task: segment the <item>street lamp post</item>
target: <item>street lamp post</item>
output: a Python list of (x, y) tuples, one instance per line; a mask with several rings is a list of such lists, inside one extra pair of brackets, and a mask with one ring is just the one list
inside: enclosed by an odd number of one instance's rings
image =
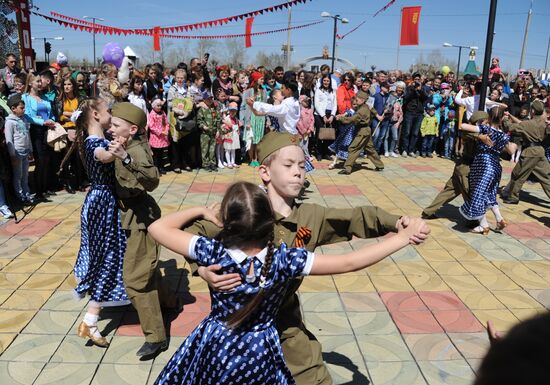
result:
[(332, 54), (331, 65), (331, 72), (334, 72), (335, 54), (336, 43), (337, 27), (337, 23), (339, 19), (343, 24), (349, 23), (349, 19), (343, 18), (339, 15), (331, 15), (330, 13), (326, 12), (322, 12), (321, 15), (323, 17), (330, 17), (334, 19), (333, 36)]
[(442, 44), (445, 47), (452, 47), (459, 48), (459, 53), (458, 57), (457, 70), (456, 78), (458, 81), (460, 71), (461, 53), (462, 48), (474, 49), (476, 50), (479, 48), (476, 46), (467, 46), (452, 44), (446, 42)]
[(93, 28), (93, 66), (91, 67), (95, 67), (97, 65), (96, 60), (96, 38), (95, 40), (96, 32), (96, 28), (95, 23), (96, 25), (96, 20), (101, 21), (105, 21), (103, 20), (105, 19), (92, 16), (83, 16), (83, 19), (90, 19), (92, 20)]
[(49, 61), (49, 54), (46, 47), (47, 47), (46, 42), (49, 40), (64, 40), (64, 38), (60, 36), (56, 36), (58, 37), (31, 37), (31, 40), (43, 40), (44, 48), (44, 61), (47, 62)]

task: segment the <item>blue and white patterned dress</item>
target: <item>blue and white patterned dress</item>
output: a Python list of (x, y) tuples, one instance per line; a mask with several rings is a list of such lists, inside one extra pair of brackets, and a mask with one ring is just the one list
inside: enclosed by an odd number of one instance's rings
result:
[[(242, 251), (233, 249), (228, 250), (218, 241), (202, 237), (194, 237), (190, 246), (190, 253), (200, 266), (221, 264), (224, 273), (240, 273), (243, 278), (243, 283), (233, 291), (228, 293), (211, 291), (212, 309), (210, 315), (201, 322), (175, 353), (158, 377), (155, 384), (201, 384), (248, 385), (295, 384), (290, 372), (285, 364), (278, 334), (275, 325), (275, 319), (288, 283), (295, 277), (306, 274), (310, 271), (314, 255), (303, 249), (288, 249), (284, 243), (274, 252), (271, 269), (268, 275), (265, 287), (266, 295), (254, 313), (244, 325), (237, 329), (231, 329), (225, 326), (225, 321), (229, 315), (248, 302), (260, 290), (259, 277), (266, 252), (266, 248), (255, 257), (247, 257)], [(252, 262), (257, 278), (251, 284), (244, 279)]]
[[(355, 130), (355, 125), (351, 124), (346, 125), (341, 125), (339, 129), (337, 138), (332, 144), (328, 146), (328, 149), (335, 154), (337, 158), (343, 160), (347, 160), (348, 154), (348, 149), (355, 136), (356, 128)], [(353, 110), (349, 109), (343, 114), (347, 117), (353, 116), (354, 112)]]
[(479, 127), (481, 134), (488, 134), (493, 142), (493, 146), (490, 147), (479, 141), (477, 142), (476, 153), (470, 168), (469, 180), (470, 190), (470, 200), (466, 202), (460, 207), (459, 211), (466, 219), (473, 220), (477, 220), (482, 218), (488, 208), (498, 205), (497, 198), (497, 191), (501, 178), (502, 172), (502, 168), (500, 164), (500, 154), (503, 150), (509, 141), (509, 136), (503, 132), (489, 126), (484, 125)]
[(87, 193), (81, 213), (81, 243), (74, 269), (74, 273), (78, 283), (74, 293), (81, 298), (87, 294), (91, 295), (91, 300), (99, 303), (103, 306), (118, 306), (125, 305), (130, 303), (124, 288), (122, 275), (123, 269), (123, 259), (126, 248), (126, 236), (121, 226), (120, 215), (114, 191), (115, 172), (113, 163), (102, 163), (95, 159), (94, 150), (99, 147), (107, 148), (109, 143), (106, 139), (95, 136), (88, 136), (85, 141), (85, 158), (88, 174), (91, 184), (91, 190)]

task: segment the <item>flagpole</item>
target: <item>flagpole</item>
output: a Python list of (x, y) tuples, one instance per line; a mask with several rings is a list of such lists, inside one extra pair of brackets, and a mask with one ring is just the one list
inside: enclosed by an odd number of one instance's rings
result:
[(397, 49), (396, 68), (396, 70), (399, 70), (399, 63), (400, 45), (401, 30), (402, 24), (402, 18), (403, 8), (401, 8), (401, 16), (399, 24), (398, 42)]

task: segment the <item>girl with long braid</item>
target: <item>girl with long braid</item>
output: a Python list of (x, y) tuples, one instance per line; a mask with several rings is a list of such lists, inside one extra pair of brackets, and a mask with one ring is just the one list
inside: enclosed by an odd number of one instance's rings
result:
[(126, 248), (126, 236), (121, 226), (120, 215), (114, 191), (115, 173), (114, 163), (115, 157), (110, 151), (111, 144), (104, 136), (104, 131), (110, 128), (111, 117), (106, 102), (98, 98), (89, 98), (82, 101), (71, 117), (76, 126), (76, 145), (88, 172), (91, 188), (87, 194), (81, 212), (81, 245), (74, 268), (77, 285), (75, 292), (76, 298), (83, 298), (87, 294), (91, 296), (86, 314), (78, 329), (78, 336), (88, 338), (97, 346), (106, 347), (110, 344), (99, 332), (97, 325), (101, 308), (109, 306), (122, 306), (130, 303), (124, 288), (122, 276), (123, 268), (123, 258)]
[[(260, 187), (248, 182), (237, 182), (228, 188), (218, 213), (214, 207), (196, 207), (166, 216), (153, 223), (148, 229), (150, 235), (162, 245), (197, 262), (201, 266), (220, 264), (225, 274), (240, 274), (243, 283), (230, 292), (211, 291), (212, 309), (210, 315), (202, 321), (175, 353), (159, 376), (155, 384), (295, 384), (291, 374), (285, 363), (275, 321), (278, 310), (284, 295), (293, 278), (306, 275), (325, 275), (355, 271), (371, 265), (409, 244), (411, 237), (418, 233), (424, 225), (420, 219), (413, 219), (407, 228), (399, 227), (397, 235), (344, 255), (328, 255), (314, 254), (302, 248), (289, 248), (284, 243), (276, 249), (273, 242), (275, 218), (268, 196)], [(210, 220), (222, 228), (215, 240), (196, 236), (181, 229), (191, 222), (201, 218)]]

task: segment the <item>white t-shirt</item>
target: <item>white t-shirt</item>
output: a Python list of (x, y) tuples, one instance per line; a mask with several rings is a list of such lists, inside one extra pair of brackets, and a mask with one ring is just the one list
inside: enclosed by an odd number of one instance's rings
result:
[(300, 106), (298, 101), (293, 96), (288, 98), (284, 99), (280, 105), (273, 105), (261, 102), (254, 102), (253, 107), (256, 111), (268, 114), (277, 118), (281, 129), (294, 135), (298, 133), (296, 126), (300, 117)]

